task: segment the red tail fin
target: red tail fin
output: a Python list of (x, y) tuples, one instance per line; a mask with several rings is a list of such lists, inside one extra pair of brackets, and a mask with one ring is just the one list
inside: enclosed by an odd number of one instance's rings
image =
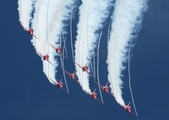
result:
[(127, 106), (130, 106), (130, 102), (131, 103), (130, 101)]
[(108, 86), (108, 81), (107, 84), (104, 86)]
[(93, 92), (93, 93), (96, 92), (96, 88)]
[(62, 78), (61, 80), (58, 82), (62, 82)]

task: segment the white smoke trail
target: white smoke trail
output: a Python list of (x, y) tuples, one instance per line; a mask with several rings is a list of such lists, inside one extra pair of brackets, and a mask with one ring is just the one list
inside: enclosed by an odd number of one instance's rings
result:
[[(67, 25), (63, 23), (65, 22), (64, 21), (68, 20), (70, 15), (71, 9), (69, 6), (71, 6), (74, 2), (74, 0), (37, 0), (35, 8), (35, 13), (34, 15), (35, 17), (33, 21), (34, 33), (39, 39), (40, 40), (32, 39), (33, 46), (34, 44), (35, 49), (43, 55), (46, 55), (48, 52), (49, 57), (49, 61), (55, 65), (53, 66), (46, 61), (43, 61), (43, 70), (47, 77), (52, 79), (55, 80), (55, 75), (57, 72), (57, 68), (59, 64), (59, 62), (57, 61), (55, 56), (59, 56), (54, 49), (48, 43), (48, 42), (56, 48), (60, 46), (60, 34), (61, 36), (62, 32), (67, 33), (62, 29)], [(52, 83), (53, 83), (50, 79), (48, 80)]]
[[(82, 66), (86, 65), (87, 63), (89, 67), (89, 62), (91, 58), (93, 53), (92, 52), (96, 46), (96, 44), (98, 41), (98, 30), (99, 30), (103, 27), (103, 23), (106, 19), (108, 15), (109, 8), (111, 4), (109, 3), (113, 0), (82, 0), (82, 4), (79, 9), (80, 18), (79, 19), (77, 34), (78, 34), (76, 38), (77, 40), (75, 44), (75, 62)], [(79, 81), (80, 85), (81, 85), (83, 90), (88, 91), (86, 92), (91, 93), (91, 91), (89, 87), (89, 82), (88, 77), (89, 75), (85, 72), (82, 71), (80, 67), (76, 65), (77, 74)]]
[[(51, 52), (53, 50), (49, 50), (49, 46), (47, 42), (47, 32), (48, 32), (46, 28), (47, 28), (48, 24), (47, 26), (46, 22), (48, 18), (47, 10), (48, 8), (48, 1), (41, 0), (37, 0), (35, 7), (34, 19), (32, 20), (33, 24), (34, 34), (40, 39), (38, 40), (34, 38), (33, 37), (32, 42), (34, 46), (36, 51), (37, 51), (41, 54), (44, 55), (48, 54), (49, 56), (49, 61), (53, 63), (54, 65), (55, 63), (56, 62), (52, 61), (51, 57), (52, 57), (54, 53), (52, 55)], [(55, 77), (48, 75), (50, 74), (48, 73), (53, 74), (52, 72), (54, 69), (55, 68), (46, 61), (45, 60), (44, 62), (42, 58), (43, 63), (43, 70), (47, 77), (51, 76), (49, 77), (54, 80), (56, 79), (54, 79)], [(49, 68), (51, 69), (53, 70), (49, 70)], [(49, 82), (53, 83), (52, 81)]]
[(115, 7), (115, 9), (112, 17), (113, 21), (111, 28), (112, 29), (110, 35), (110, 40), (108, 43), (108, 55), (107, 59), (108, 67), (108, 74), (109, 72), (108, 78), (112, 92), (116, 100), (120, 105), (125, 106), (124, 100), (123, 100), (122, 96), (122, 92), (121, 90), (122, 86), (122, 82), (121, 78), (122, 76), (121, 72), (123, 71), (125, 67), (123, 64), (127, 59), (127, 48), (129, 43), (132, 39), (134, 36), (131, 34), (136, 31), (140, 29), (141, 28), (137, 26), (141, 24), (141, 23), (143, 15), (142, 13), (147, 10), (147, 3), (146, 5), (147, 0), (116, 0)]
[(30, 21), (32, 17), (31, 18), (31, 13), (33, 9), (32, 7), (33, 1), (34, 0), (18, 0), (18, 8), (19, 16), (19, 20), (23, 26), (27, 29), (29, 29), (29, 27)]

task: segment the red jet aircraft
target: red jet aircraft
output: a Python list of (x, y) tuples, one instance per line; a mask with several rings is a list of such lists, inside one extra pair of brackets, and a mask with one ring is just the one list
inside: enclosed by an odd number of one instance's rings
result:
[(67, 57), (63, 55), (61, 51), (61, 47), (56, 48), (48, 42), (48, 43), (51, 47), (55, 49), (56, 52), (60, 54), (67, 59)]
[(75, 75), (76, 71), (75, 70), (73, 74), (72, 72), (72, 74), (62, 68), (62, 69), (70, 78), (71, 79), (75, 80), (78, 84), (79, 83), (76, 79), (76, 73)]
[(75, 64), (76, 64), (84, 71), (82, 72), (86, 71), (92, 78), (94, 76), (92, 74), (88, 72), (88, 68), (87, 63), (85, 66), (81, 66), (75, 62)]
[(100, 84), (98, 84), (98, 83), (94, 81), (103, 91), (111, 95), (112, 96), (114, 95), (110, 93), (109, 90), (108, 83), (104, 86)]
[(63, 84), (62, 79), (57, 83), (55, 81), (50, 78), (49, 78), (53, 83), (54, 81), (54, 83), (57, 87), (62, 89), (64, 92), (69, 93), (63, 88)]
[(123, 106), (121, 105), (125, 110), (125, 111), (130, 113), (137, 117), (139, 117), (131, 111), (130, 101), (127, 106)]
[(40, 54), (37, 50), (38, 55), (44, 59), (42, 60), (45, 60), (49, 62), (50, 64), (54, 66), (54, 64), (52, 64), (49, 60), (49, 55), (48, 54), (44, 55)]
[(96, 89), (91, 93), (90, 93), (86, 91), (85, 92), (90, 95), (93, 99), (95, 99), (101, 103), (103, 104), (103, 102), (97, 98), (97, 96)]
[(28, 34), (30, 34), (35, 37), (35, 38), (39, 40), (33, 33), (34, 31), (31, 27), (29, 30), (27, 29), (20, 23), (20, 24), (23, 28), (24, 30), (28, 32)]

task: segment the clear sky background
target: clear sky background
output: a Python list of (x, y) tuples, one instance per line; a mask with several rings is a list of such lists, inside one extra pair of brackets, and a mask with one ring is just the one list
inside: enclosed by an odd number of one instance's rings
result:
[[(135, 102), (139, 116), (138, 118), (124, 111), (124, 109), (117, 104), (113, 97), (103, 92), (104, 104), (101, 104), (82, 91), (80, 86), (72, 80), (68, 79), (68, 83), (70, 94), (66, 94), (48, 81), (42, 70), (42, 62), (39, 56), (35, 52), (35, 50), (30, 41), (31, 36), (27, 34), (19, 24), (18, 15), (18, 7), (17, 0), (12, 0), (10, 1), (1, 1), (1, 5), (0, 9), (1, 17), (0, 21), (1, 27), (0, 31), (1, 35), (0, 54), (1, 55), (0, 62), (0, 116), (0, 120), (75, 120), (104, 120), (102, 119), (112, 120), (168, 120), (169, 116), (169, 74), (169, 0), (148, 0), (148, 9), (144, 16), (142, 23), (142, 27), (137, 38), (135, 47), (133, 48), (131, 52), (133, 56), (131, 62), (131, 82), (135, 99)], [(107, 49), (106, 32), (104, 32), (102, 37), (100, 51), (101, 56), (100, 63), (100, 79), (102, 84), (107, 84), (107, 66), (106, 62), (107, 56)], [(128, 77), (127, 70), (123, 71), (124, 77), (121, 79), (124, 81), (123, 96), (125, 102), (128, 103), (131, 99), (128, 84)], [(74, 72), (74, 66), (72, 60), (66, 60), (65, 69), (71, 72)], [(75, 39), (76, 32), (75, 29), (78, 16), (76, 15), (73, 26), (74, 26), (73, 33)], [(90, 82), (93, 90), (96, 86), (92, 79)], [(70, 51), (70, 40), (67, 43), (67, 47)], [(59, 72), (58, 77), (62, 78), (63, 76), (61, 72)], [(103, 29), (107, 31), (107, 26)], [(61, 71), (60, 66), (58, 71)], [(70, 59), (71, 55), (69, 55)]]

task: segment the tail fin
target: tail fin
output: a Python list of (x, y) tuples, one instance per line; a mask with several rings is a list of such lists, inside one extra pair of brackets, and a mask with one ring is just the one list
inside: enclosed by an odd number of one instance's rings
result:
[(58, 82), (62, 82), (62, 78), (61, 80)]
[(76, 74), (77, 71), (76, 70), (72, 73), (75, 74)]
[[(47, 78), (50, 79), (56, 86), (57, 84), (57, 82), (56, 82), (52, 79), (49, 77)], [(62, 79), (61, 78), (61, 80), (62, 80)]]
[(92, 92), (96, 92), (96, 88), (95, 90)]
[(127, 106), (130, 106), (130, 102), (131, 103), (130, 101)]
[(108, 86), (108, 81), (107, 84), (104, 86)]
[(84, 65), (87, 66), (89, 64), (87, 63)]

